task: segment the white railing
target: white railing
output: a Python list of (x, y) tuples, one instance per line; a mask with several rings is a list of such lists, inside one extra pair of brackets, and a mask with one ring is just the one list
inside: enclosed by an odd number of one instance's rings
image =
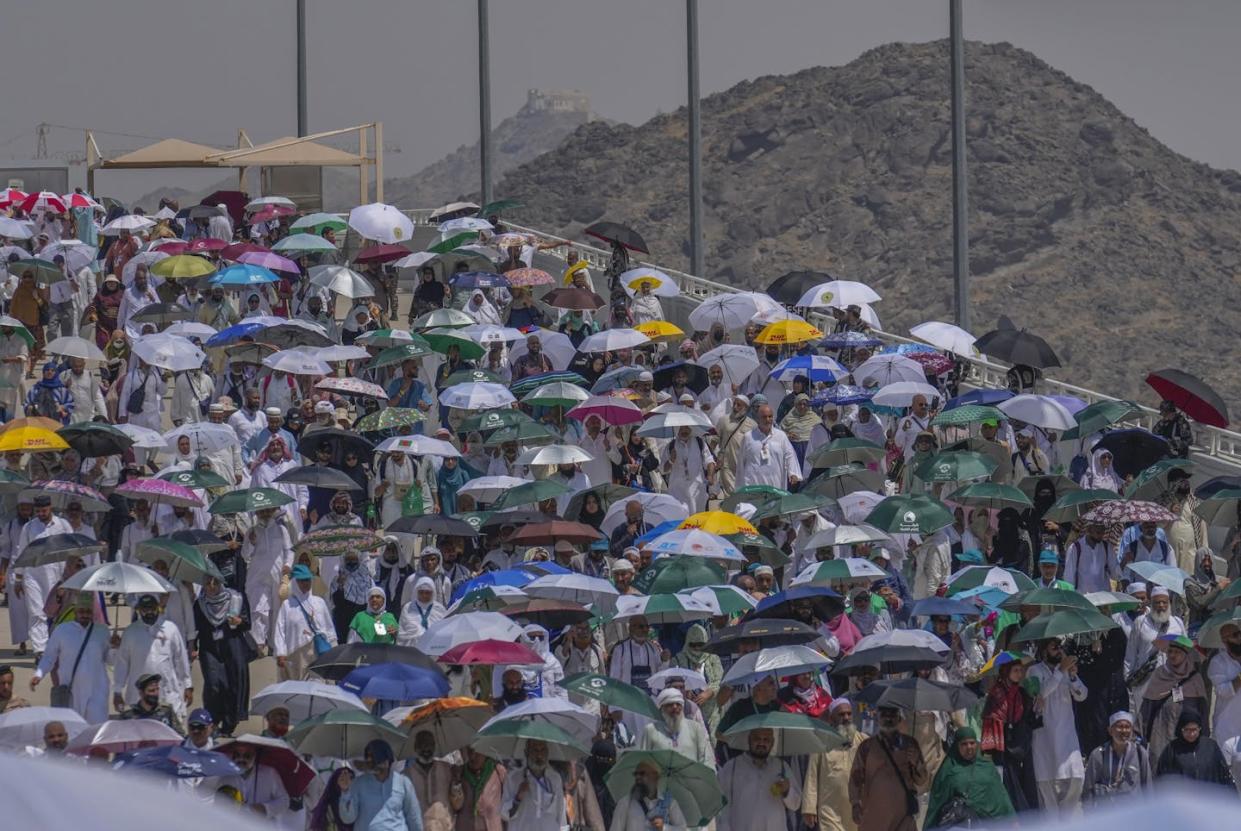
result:
[[(1241, 433), (1199, 424), (1194, 424), (1196, 443), (1192, 452), (1241, 469)], [(546, 241), (556, 241), (562, 244), (541, 252), (564, 260), (570, 247), (593, 268), (604, 270), (610, 265), (611, 253), (602, 248), (506, 222), (506, 227), (521, 233), (530, 233)], [(635, 264), (657, 268), (677, 280), (683, 296), (701, 301), (717, 295), (736, 292), (737, 288), (651, 263), (640, 262)], [(1008, 367), (983, 357), (963, 359), (967, 371), (962, 381), (970, 386), (994, 389), (1006, 388)], [(1038, 383), (1045, 394), (1072, 396), (1083, 400), (1088, 404), (1117, 398), (1051, 378), (1045, 377)], [(1151, 429), (1158, 418), (1158, 410), (1142, 406), (1138, 415), (1125, 424)], [(921, 343), (913, 339), (888, 332), (874, 331), (877, 338), (889, 343)], [(427, 225), (432, 209), (415, 209), (405, 211), (418, 225)], [(832, 318), (814, 313), (809, 316), (812, 322), (830, 327)]]

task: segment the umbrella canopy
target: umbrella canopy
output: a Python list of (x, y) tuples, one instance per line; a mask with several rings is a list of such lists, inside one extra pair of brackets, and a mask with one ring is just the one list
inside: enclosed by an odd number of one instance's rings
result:
[(722, 684), (754, 684), (768, 676), (775, 676), (779, 678), (807, 673), (817, 673), (831, 662), (824, 654), (808, 646), (800, 645), (789, 645), (763, 648), (740, 657), (729, 669), (724, 676)]
[(829, 468), (857, 464), (864, 465), (882, 460), (886, 451), (881, 446), (861, 439), (850, 437), (834, 439), (830, 444), (821, 447), (809, 456), (813, 468)]
[(844, 309), (851, 305), (860, 305), (878, 302), (881, 298), (872, 288), (860, 282), (844, 280), (833, 280), (818, 284), (806, 290), (794, 305), (799, 307)]
[(1017, 642), (1037, 641), (1049, 638), (1054, 638), (1105, 631), (1119, 626), (1112, 619), (1096, 611), (1088, 611), (1077, 609), (1058, 609), (1038, 616), (1024, 625), (1013, 640)]
[(817, 340), (823, 337), (823, 332), (812, 325), (802, 320), (791, 319), (773, 322), (764, 327), (754, 339), (755, 343), (763, 345), (792, 345)]
[(1220, 428), (1228, 427), (1230, 419), (1226, 404), (1218, 393), (1201, 379), (1180, 370), (1168, 368), (1152, 372), (1144, 380), (1165, 400), (1170, 401), (1191, 418), (1201, 423)]
[(844, 609), (844, 601), (840, 594), (829, 588), (820, 586), (801, 585), (795, 586), (764, 598), (755, 608), (754, 615), (758, 617), (791, 618), (796, 616), (794, 607), (808, 600), (819, 620), (830, 620)]
[(1148, 467), (1168, 455), (1170, 450), (1167, 440), (1144, 429), (1134, 428), (1109, 431), (1091, 448), (1092, 452), (1099, 449), (1106, 449), (1113, 454), (1113, 467), (1119, 477), (1135, 476)]
[(489, 724), (480, 730), (471, 744), (473, 750), (484, 755), (500, 760), (525, 757), (527, 741), (540, 741), (546, 743), (551, 761), (569, 761), (579, 759), (589, 754), (587, 743), (554, 724), (523, 721), (503, 721)]
[(640, 688), (609, 676), (592, 673), (578, 673), (564, 679), (561, 685), (566, 691), (606, 703), (610, 708), (622, 710), (652, 719), (660, 719), (660, 713), (648, 694)]
[(957, 489), (946, 497), (947, 501), (965, 506), (998, 509), (1009, 507), (1020, 509), (1032, 507), (1031, 499), (1017, 487), (991, 482), (976, 482)]
[(624, 595), (618, 597), (616, 603), (616, 612), (613, 619), (617, 621), (639, 616), (644, 617), (653, 624), (679, 623), (705, 619), (712, 616), (713, 610), (699, 599), (684, 595), (672, 594), (646, 596)]
[(930, 321), (913, 326), (910, 330), (910, 334), (938, 348), (966, 358), (973, 358), (979, 356), (979, 350), (975, 347), (976, 338), (964, 329), (953, 324), (935, 321)]
[(502, 614), (515, 620), (540, 625), (550, 630), (560, 629), (589, 619), (594, 615), (578, 603), (565, 602), (550, 600), (535, 599), (509, 605), (501, 610)]
[(83, 534), (63, 533), (41, 537), (30, 542), (12, 563), (13, 567), (31, 567), (57, 563), (62, 563), (102, 552), (107, 546)]
[(309, 532), (300, 538), (294, 546), (295, 553), (300, 554), (305, 553), (318, 557), (342, 556), (352, 551), (365, 552), (377, 550), (385, 545), (384, 537), (374, 531), (356, 526), (337, 526), (320, 528)]
[(288, 794), (292, 797), (301, 796), (316, 778), (316, 771), (300, 757), (289, 744), (282, 740), (248, 733), (235, 738), (229, 738), (216, 745), (215, 751), (230, 754), (235, 747), (242, 746), (252, 748), (255, 752), (255, 766), (262, 765), (273, 768), (279, 776)]
[(133, 439), (112, 425), (98, 422), (83, 422), (62, 427), (57, 433), (84, 458), (94, 458), (124, 453), (134, 444)]
[(493, 612), (473, 612), (465, 615), (456, 615), (445, 618), (430, 625), (419, 641), (419, 649), (428, 655), (439, 656), (458, 646), (485, 640), (515, 642), (523, 633), (522, 627), (504, 615)]
[(910, 615), (917, 617), (933, 617), (937, 616), (966, 617), (976, 617), (984, 614), (979, 606), (962, 600), (931, 596), (915, 602), (911, 608)]
[(963, 686), (914, 677), (899, 680), (885, 679), (874, 681), (861, 690), (850, 694), (850, 699), (875, 707), (895, 707), (911, 712), (927, 711), (950, 712), (967, 709), (978, 700), (978, 696)]
[(629, 226), (619, 223), (608, 221), (601, 221), (593, 224), (584, 229), (583, 233), (606, 242), (618, 244), (629, 250), (636, 251), (640, 253), (649, 253), (646, 243), (638, 233)]
[(888, 632), (872, 634), (861, 639), (850, 654), (838, 662), (832, 669), (833, 674), (853, 675), (861, 673), (868, 667), (878, 667), (881, 674), (892, 674), (933, 668), (942, 665), (949, 657), (948, 647), (933, 634), (923, 630), (894, 630)]
[(793, 578), (789, 586), (810, 585), (827, 585), (844, 582), (863, 582), (868, 585), (875, 580), (887, 578), (888, 574), (864, 558), (849, 557), (813, 563), (807, 566)]
[(71, 590), (131, 594), (167, 594), (175, 591), (175, 586), (147, 567), (121, 562), (108, 562), (86, 568), (64, 581), (62, 588)]
[(112, 753), (130, 752), (150, 748), (180, 745), (184, 738), (169, 726), (153, 719), (107, 720), (99, 725), (93, 725), (78, 733), (66, 749), (69, 753), (85, 755), (93, 750), (102, 750)]
[(413, 221), (393, 205), (377, 202), (355, 207), (350, 211), (348, 218), (348, 226), (358, 232), (362, 238), (383, 243), (396, 243), (409, 240), (413, 233)]
[(749, 732), (758, 729), (772, 730), (774, 735), (774, 742), (770, 754), (774, 757), (795, 756), (818, 753), (843, 747), (847, 744), (844, 738), (822, 720), (804, 714), (775, 711), (753, 715), (742, 719), (721, 734), (722, 741), (731, 748), (743, 751), (748, 750)]
[[(516, 545), (541, 545), (552, 544), (562, 539), (575, 544), (586, 544), (604, 538), (602, 534), (590, 525), (562, 520), (554, 520), (540, 523), (525, 525), (518, 529), (511, 539)], [(501, 508), (498, 501), (494, 507)]]
[(1142, 577), (1146, 582), (1166, 587), (1171, 591), (1183, 597), (1185, 596), (1184, 582), (1191, 576), (1179, 568), (1154, 561), (1142, 561), (1128, 564), (1127, 569)]
[(438, 515), (420, 515), (400, 518), (389, 525), (387, 530), (396, 533), (423, 534), (431, 534), (440, 536), (473, 537), (478, 536), (478, 531), (474, 526), (460, 519)]
[(662, 534), (649, 543), (647, 547), (657, 556), (686, 556), (718, 561), (746, 563), (746, 559), (738, 548), (722, 536), (696, 528), (685, 528)]
[(684, 519), (678, 528), (685, 529), (697, 529), (712, 534), (718, 535), (740, 533), (747, 533), (758, 534), (757, 529), (747, 520), (731, 512), (715, 510), (696, 513)]
[(112, 761), (113, 770), (132, 769), (167, 776), (178, 779), (195, 779), (207, 777), (241, 776), (241, 771), (227, 755), (211, 750), (203, 750), (193, 747), (179, 745), (160, 747), (119, 754)]
[(273, 709), (282, 708), (289, 712), (290, 721), (295, 724), (330, 712), (341, 711), (367, 712), (367, 706), (359, 697), (335, 685), (309, 680), (291, 680), (276, 683), (264, 688), (253, 697), (250, 706), (250, 712), (255, 715), (265, 715)]
[(1044, 519), (1060, 523), (1068, 523), (1090, 511), (1099, 504), (1117, 499), (1117, 494), (1113, 491), (1105, 489), (1088, 489), (1071, 491), (1060, 496), (1044, 515)]
[(865, 386), (878, 385), (882, 387), (899, 382), (911, 382), (925, 384), (926, 378), (924, 370), (918, 363), (903, 355), (891, 353), (875, 355), (853, 370), (852, 375), (856, 383)]
[(1096, 605), (1083, 595), (1073, 590), (1040, 587), (1032, 590), (1024, 590), (1009, 596), (1000, 604), (1000, 608), (1010, 611), (1019, 611), (1022, 606), (1034, 606), (1043, 607), (1048, 610), (1064, 608), (1086, 611), (1096, 611)]
[(952, 513), (939, 501), (921, 494), (891, 496), (884, 499), (866, 516), (865, 522), (877, 528), (893, 533), (905, 533), (928, 534), (952, 524), (953, 520)]
[(201, 584), (207, 576), (222, 579), (220, 571), (204, 553), (194, 546), (178, 540), (166, 537), (157, 537), (146, 540), (139, 544), (135, 552), (136, 559), (145, 564), (153, 564), (158, 561), (164, 562), (168, 568), (168, 579), (172, 581), (183, 581)]
[(425, 731), (433, 735), (437, 755), (447, 754), (472, 744), (478, 732), (492, 715), (491, 707), (487, 703), (468, 698), (450, 697), (431, 701), (408, 709), (400, 708), (400, 721), (394, 721), (398, 711), (391, 711), (384, 717), (408, 734), (407, 741), (395, 751), (398, 758), (405, 758), (414, 755), (414, 741), (418, 734)]
[(363, 460), (369, 460), (376, 450), (376, 446), (356, 432), (337, 428), (318, 429), (302, 437), (298, 444), (298, 453), (309, 458), (314, 458), (319, 448), (325, 444), (331, 448), (333, 462), (339, 464), (346, 453), (355, 453)]
[(1015, 328), (1007, 318), (1001, 318), (999, 326), (976, 339), (974, 346), (983, 354), (1011, 364), (1030, 366), (1036, 368), (1058, 367), (1062, 365), (1054, 352), (1044, 339), (1034, 334)]
[(791, 271), (775, 279), (767, 286), (765, 294), (781, 305), (797, 305), (802, 296), (811, 289), (818, 285), (832, 281), (832, 276), (822, 272), (812, 271)]
[(1104, 400), (1089, 405), (1074, 415), (1076, 425), (1062, 434), (1062, 440), (1078, 439), (1099, 431), (1113, 424), (1135, 417), (1141, 413), (1141, 408), (1135, 402), (1124, 400)]
[(362, 488), (351, 476), (336, 468), (320, 465), (306, 465), (289, 469), (275, 478), (273, 483), (302, 485), (334, 490), (358, 490)]
[(1089, 523), (1113, 524), (1151, 522), (1176, 522), (1177, 516), (1161, 505), (1148, 501), (1114, 499), (1095, 506), (1083, 515), (1083, 519)]
[(810, 643), (818, 639), (819, 634), (815, 628), (796, 620), (769, 618), (753, 618), (734, 626), (726, 627), (714, 633), (708, 643), (706, 651), (721, 655), (728, 655), (736, 651), (739, 644), (743, 641), (756, 640), (765, 647)]
[(368, 712), (350, 709), (328, 711), (297, 724), (287, 737), (287, 742), (303, 754), (341, 759), (362, 758), (366, 747), (373, 740), (383, 740), (394, 746), (406, 740), (405, 734), (387, 722), (372, 715)]
[(111, 510), (111, 505), (103, 494), (85, 485), (57, 480), (34, 482), (29, 488), (22, 492), (19, 498), (24, 499), (42, 495), (50, 497), (54, 508), (63, 510), (69, 503), (78, 502), (86, 512)]
[(700, 558), (688, 557), (662, 557), (654, 560), (650, 566), (642, 570), (635, 578), (633, 584), (636, 589), (648, 595), (675, 593), (688, 589), (725, 583), (726, 577), (725, 571), (717, 564)]
[(1198, 633), (1198, 643), (1201, 648), (1228, 649), (1223, 639), (1225, 627), (1236, 627), (1241, 628), (1241, 606), (1220, 611), (1204, 622)]
[(493, 639), (485, 639), (457, 645), (439, 656), (439, 662), (448, 665), (468, 665), (491, 666), (507, 665), (516, 666), (543, 666), (544, 658), (525, 644)]
[(281, 507), (294, 501), (291, 497), (278, 490), (267, 488), (250, 488), (233, 491), (222, 495), (213, 501), (208, 510), (214, 514), (226, 514), (249, 513), (265, 509)]
[(388, 662), (371, 664), (353, 669), (338, 682), (341, 688), (362, 698), (377, 699), (392, 701), (408, 701), (445, 696), (449, 690), (449, 684), (442, 671), (409, 664)]
[(129, 480), (117, 487), (114, 492), (133, 500), (145, 500), (149, 502), (177, 507), (202, 507), (203, 502), (192, 490), (170, 481), (157, 478), (142, 478)]
[(1241, 513), (1241, 488), (1224, 488), (1213, 493), (1194, 508), (1194, 513), (1210, 525), (1218, 525), (1228, 527), (1232, 527), (1237, 524)]
[(377, 296), (375, 288), (367, 279), (353, 270), (343, 266), (335, 265), (323, 265), (312, 267), (309, 271), (311, 285), (323, 288), (347, 298), (353, 299)]
[(983, 479), (990, 476), (998, 466), (997, 462), (988, 455), (972, 451), (944, 451), (924, 461), (913, 472), (925, 482), (953, 482)]
[(1169, 474), (1175, 470), (1183, 471), (1187, 476), (1194, 470), (1194, 463), (1187, 459), (1174, 458), (1160, 460), (1142, 471), (1125, 488), (1123, 494), (1126, 498), (1160, 501), (1169, 487)]
[(37, 452), (44, 451), (54, 451), (67, 449), (69, 445), (64, 439), (51, 430), (35, 427), (19, 427), (15, 429), (6, 429), (0, 436), (0, 452), (9, 451)]
[(15, 750), (21, 750), (28, 746), (38, 746), (42, 743), (45, 725), (50, 722), (57, 721), (63, 724), (71, 742), (80, 733), (88, 728), (88, 724), (76, 711), (69, 708), (38, 706), (17, 707), (0, 714), (0, 747)]
[(552, 290), (542, 297), (542, 303), (554, 309), (573, 311), (593, 311), (605, 305), (607, 301), (595, 292), (574, 287), (566, 287)]
[(615, 799), (621, 800), (632, 792), (634, 785), (634, 775), (640, 766), (649, 766), (659, 770), (659, 786), (665, 790), (671, 800), (676, 802), (690, 827), (705, 826), (723, 809), (725, 802), (716, 773), (712, 768), (675, 750), (630, 750), (623, 752), (603, 781)]
[(1067, 430), (1077, 426), (1077, 421), (1064, 405), (1048, 396), (1025, 394), (1021, 394), (998, 404), (998, 408), (1010, 418), (1050, 430)]

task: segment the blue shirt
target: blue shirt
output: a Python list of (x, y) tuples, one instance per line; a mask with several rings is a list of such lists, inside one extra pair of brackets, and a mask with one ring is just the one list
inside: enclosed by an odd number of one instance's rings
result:
[(405, 775), (392, 771), (384, 782), (380, 782), (373, 774), (366, 774), (355, 779), (347, 793), (341, 796), (342, 819), (356, 810), (356, 819), (352, 824), (355, 831), (424, 831), (421, 811), (412, 781)]
[[(429, 408), (432, 401), (425, 384), (420, 379), (413, 379), (406, 393), (402, 396), (397, 397), (405, 381), (403, 374), (392, 379), (388, 384), (386, 390), (389, 397), (389, 406), (420, 410), (419, 404), (425, 404)], [(423, 422), (418, 422), (413, 429), (414, 434), (422, 434), (424, 430)]]
[[(269, 427), (265, 427), (252, 437), (243, 449), (243, 460), (248, 463), (265, 450), (273, 435)], [(297, 452), (296, 442), (292, 434), (284, 428), (280, 428), (275, 435), (280, 437), (285, 443), (289, 456), (296, 460)]]

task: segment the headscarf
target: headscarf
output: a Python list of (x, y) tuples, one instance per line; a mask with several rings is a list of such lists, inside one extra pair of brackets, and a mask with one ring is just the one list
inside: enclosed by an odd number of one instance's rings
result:
[(131, 347), (127, 334), (121, 329), (114, 329), (103, 350), (105, 357), (109, 363), (120, 360), (128, 361), (131, 353)]
[(827, 622), (827, 626), (839, 643), (842, 654), (848, 654), (862, 637), (860, 631), (846, 614), (842, 613)]
[[(472, 316), (478, 324), (484, 324), (501, 325), (502, 323), (499, 312), (495, 307), (486, 297), (483, 291), (475, 289), (463, 309), (466, 313)], [(474, 304), (475, 299), (481, 301), (478, 305)]]
[(283, 438), (277, 435), (273, 435), (269, 440), (259, 458), (261, 462), (271, 461), (270, 454), (272, 450), (278, 446), (283, 452), (282, 462), (290, 459), (288, 448)]
[(346, 572), (347, 576), (343, 591), (346, 600), (353, 604), (363, 606), (367, 604), (370, 591), (374, 586), (374, 580), (367, 566), (359, 558), (358, 567), (354, 570)]
[(314, 808), (308, 827), (314, 829), (332, 827), (342, 831), (352, 831), (353, 827), (352, 823), (345, 823), (341, 820), (339, 804), (343, 792), (340, 785), (341, 777), (349, 768), (342, 767), (332, 773), (324, 793)]
[(1109, 489), (1120, 493), (1123, 484), (1115, 471), (1114, 461), (1104, 470), (1099, 461), (1103, 454), (1113, 455), (1110, 450), (1099, 448), (1092, 452), (1089, 475), (1089, 488), (1096, 489)]
[[(371, 313), (369, 307), (364, 304), (358, 304), (352, 308), (346, 317), (342, 325), (343, 329), (348, 332), (354, 333), (358, 332), (370, 322)], [(366, 314), (368, 319), (363, 323), (359, 324), (356, 319), (358, 313), (362, 313)]]
[[(1206, 698), (1206, 689), (1200, 669), (1200, 657), (1194, 649), (1186, 650), (1186, 659), (1179, 668), (1174, 668), (1166, 660), (1155, 669), (1143, 693), (1144, 699), (1154, 701), (1166, 699), (1179, 687), (1185, 699)], [(1169, 649), (1179, 649), (1177, 645), (1170, 645)]]
[(438, 494), (442, 513), (446, 515), (457, 513), (456, 500), (458, 491), (473, 478), (471, 469), (459, 459), (451, 469), (445, 464), (441, 465), (436, 475)]
[(926, 820), (926, 828), (937, 827), (946, 806), (955, 798), (962, 798), (980, 820), (1013, 815), (1014, 808), (996, 766), (980, 754), (968, 761), (961, 757), (958, 747), (961, 741), (968, 739), (977, 740), (978, 735), (974, 728), (966, 726), (958, 729), (932, 786), (928, 801)]
[(52, 370), (54, 373), (50, 380), (41, 376), (35, 386), (45, 389), (54, 391), (64, 388), (64, 384), (60, 379), (59, 374), (54, 372), (59, 367), (55, 360), (44, 362), (42, 369), (42, 374)]
[(228, 588), (221, 583), (219, 591), (213, 596), (208, 593), (205, 587), (199, 596), (199, 602), (205, 617), (213, 627), (221, 626), (227, 618), (234, 596), (239, 596), (238, 592)]
[[(856, 419), (851, 423), (850, 428), (855, 437), (883, 446), (886, 441), (886, 430), (878, 415), (866, 407), (871, 414), (871, 418), (865, 423)], [(864, 406), (859, 406), (859, 412)]]
[[(527, 624), (523, 629), (523, 633), (521, 637), (521, 642), (528, 646), (539, 655), (545, 659), (548, 657), (550, 648), (548, 640), (549, 636), (547, 629), (537, 624)], [(543, 638), (537, 639), (531, 636), (541, 634)]]
[(1021, 533), (1020, 515), (1016, 509), (1011, 507), (1001, 509), (997, 518), (997, 529), (993, 542), (993, 560), (1004, 565), (1012, 564), (1024, 569), (1028, 564), (1020, 562), (1021, 550)]
[(700, 624), (694, 624), (686, 631), (685, 645), (680, 654), (685, 661), (688, 668), (701, 672), (708, 658), (708, 653), (703, 649), (691, 649), (690, 643), (700, 641), (705, 643), (708, 639), (707, 630)]

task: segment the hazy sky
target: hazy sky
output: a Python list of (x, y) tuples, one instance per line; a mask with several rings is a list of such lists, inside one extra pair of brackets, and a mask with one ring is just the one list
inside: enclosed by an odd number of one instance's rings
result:
[[(11, 74), (0, 95), (0, 160), (33, 156), (37, 122), (232, 145), (241, 126), (256, 143), (296, 132), (294, 0), (205, 0), (192, 4), (129, 0), (87, 5), (79, 0), (25, 0), (5, 8), (5, 66), (26, 72), (22, 84)], [(965, 0), (966, 38), (1013, 42), (1095, 88), (1175, 150), (1211, 165), (1241, 168), (1241, 115), (1237, 79), (1241, 58), (1234, 41), (1241, 28), (1241, 2), (1220, 0)], [(385, 0), (308, 0), (309, 120), (312, 132), (382, 119), (386, 141), (401, 148), (385, 158), (388, 175), (410, 173), (477, 136), (475, 3)], [(497, 122), (521, 106), (528, 88), (576, 88), (590, 94), (595, 112), (634, 124), (685, 103), (684, 4), (675, 0), (491, 0), (493, 118)], [(750, 77), (847, 62), (868, 48), (890, 41), (931, 41), (947, 34), (947, 0), (700, 0), (703, 92), (713, 93)], [(207, 184), (186, 170), (156, 174), (100, 173), (97, 191), (130, 199), (158, 184)], [(49, 150), (81, 153), (81, 131), (53, 130)], [(108, 155), (141, 146), (145, 140), (100, 134), (99, 142)]]

